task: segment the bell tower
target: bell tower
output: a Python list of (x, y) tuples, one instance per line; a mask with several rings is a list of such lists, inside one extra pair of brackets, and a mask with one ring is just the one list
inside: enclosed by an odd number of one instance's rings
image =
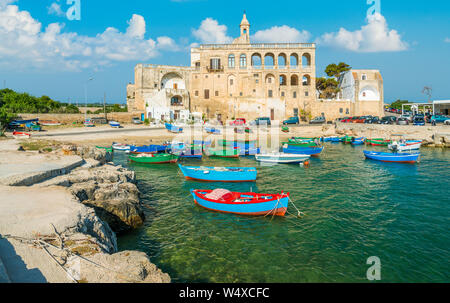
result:
[(241, 41), (246, 43), (250, 43), (250, 24), (247, 20), (245, 10), (244, 13), (243, 18), (240, 25), (241, 37)]

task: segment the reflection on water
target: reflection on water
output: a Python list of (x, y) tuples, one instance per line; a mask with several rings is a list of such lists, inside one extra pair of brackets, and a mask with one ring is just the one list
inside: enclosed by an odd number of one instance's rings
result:
[[(366, 261), (369, 256), (378, 256), (382, 263), (382, 281), (387, 282), (448, 282), (448, 266), (450, 239), (448, 231), (450, 210), (449, 171), (450, 153), (442, 150), (422, 149), (422, 162), (416, 165), (374, 162), (363, 158), (362, 150), (366, 147), (355, 147), (338, 144), (328, 144), (320, 158), (312, 159), (309, 167), (294, 165), (261, 166), (252, 157), (233, 160), (210, 159), (185, 161), (187, 165), (234, 166), (258, 167), (258, 179), (256, 183), (205, 183), (186, 181), (176, 165), (149, 166), (127, 163), (125, 154), (116, 153), (115, 161), (136, 171), (139, 186), (146, 209), (147, 219), (143, 227), (119, 238), (120, 249), (139, 249), (150, 255), (152, 261), (169, 274), (175, 282), (365, 282), (367, 268)], [(291, 214), (284, 218), (253, 218), (211, 212), (194, 205), (189, 189), (210, 189), (220, 187), (235, 191), (249, 191), (269, 193), (290, 192), (295, 203), (307, 215), (300, 220)], [(296, 214), (292, 204), (288, 212)]]

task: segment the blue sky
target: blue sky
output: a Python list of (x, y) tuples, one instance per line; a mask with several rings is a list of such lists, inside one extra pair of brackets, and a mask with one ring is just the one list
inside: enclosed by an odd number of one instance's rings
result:
[(125, 1), (81, 0), (81, 20), (68, 20), (65, 13), (71, 5), (67, 5), (66, 0), (0, 0), (0, 88), (4, 85), (13, 89), (39, 95), (46, 94), (59, 101), (84, 101), (84, 83), (91, 75), (96, 79), (88, 84), (88, 96), (90, 101), (101, 101), (105, 92), (109, 102), (125, 102), (126, 94), (125, 87), (128, 82), (134, 82), (134, 66), (138, 63), (148, 63), (174, 65), (189, 65), (189, 46), (195, 43), (225, 43), (239, 35), (239, 25), (244, 9), (250, 22), (253, 41), (272, 42), (281, 39), (287, 42), (317, 42), (316, 62), (317, 66), (317, 76), (323, 76), (323, 69), (330, 63), (343, 61), (355, 68), (379, 69), (383, 75), (386, 103), (399, 98), (417, 102), (427, 99), (421, 92), (424, 86), (433, 86), (433, 99), (450, 99), (450, 82), (447, 75), (450, 68), (450, 1), (380, 0), (381, 12), (374, 20), (367, 19), (367, 11), (372, 5), (367, 4), (367, 0), (284, 1), (274, 4), (270, 1), (170, 0), (131, 0)]

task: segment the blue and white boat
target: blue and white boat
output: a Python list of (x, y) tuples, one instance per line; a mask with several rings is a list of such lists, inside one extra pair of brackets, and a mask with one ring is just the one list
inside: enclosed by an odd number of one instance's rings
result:
[(324, 149), (324, 147), (298, 147), (290, 145), (291, 146), (285, 147), (283, 148), (283, 152), (287, 154), (297, 154), (314, 156), (318, 156)]
[(114, 121), (110, 121), (109, 124), (111, 127), (116, 128), (120, 128), (121, 126), (119, 122)]
[(113, 142), (112, 146), (111, 146), (114, 150), (123, 151), (129, 151), (130, 149), (130, 145), (118, 143)]
[(196, 180), (210, 182), (255, 182), (257, 177), (257, 172), (256, 168), (238, 167), (193, 167), (183, 166), (179, 164), (180, 169), (184, 175), (188, 180)]
[(170, 151), (170, 146), (164, 145), (150, 145), (146, 146), (130, 146), (130, 148), (129, 152), (133, 154), (141, 154), (139, 153), (148, 154), (161, 153)]
[(362, 137), (358, 138), (354, 138), (354, 140), (352, 140), (351, 144), (354, 145), (364, 145), (365, 141), (366, 138)]
[(181, 158), (191, 158), (200, 159), (203, 157), (203, 153), (202, 146), (200, 145), (194, 145), (183, 143), (179, 142), (181, 143), (173, 143), (171, 146), (171, 153), (180, 157)]
[(277, 164), (275, 163), (284, 164), (295, 164), (307, 162), (310, 158), (310, 155), (300, 154), (275, 153), (268, 153), (266, 154), (259, 154), (255, 155), (255, 159), (260, 162), (270, 163)]
[(252, 216), (284, 216), (287, 211), (290, 193), (272, 194), (242, 193), (229, 191), (224, 189), (216, 189), (214, 190), (191, 190), (195, 203), (200, 206), (206, 209), (218, 212)]
[(165, 126), (168, 131), (174, 133), (181, 133), (183, 132), (183, 128), (173, 125), (174, 124), (165, 123)]
[(205, 131), (210, 134), (219, 135), (221, 134), (221, 130), (217, 128), (211, 127), (205, 127)]
[(408, 163), (416, 163), (420, 157), (420, 153), (416, 153), (412, 154), (408, 153), (390, 153), (380, 152), (368, 151), (364, 151), (364, 154), (367, 159), (384, 162)]

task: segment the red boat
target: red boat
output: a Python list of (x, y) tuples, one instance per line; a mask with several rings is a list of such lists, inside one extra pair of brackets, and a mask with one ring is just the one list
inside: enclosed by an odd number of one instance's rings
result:
[(15, 131), (13, 133), (13, 137), (17, 139), (22, 138), (30, 138), (31, 136), (31, 134), (23, 132), (19, 132)]

